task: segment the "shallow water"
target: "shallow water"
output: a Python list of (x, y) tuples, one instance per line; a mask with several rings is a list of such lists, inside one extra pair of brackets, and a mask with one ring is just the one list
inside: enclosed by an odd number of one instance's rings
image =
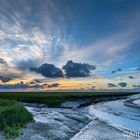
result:
[[(96, 120), (91, 121), (89, 125), (84, 128), (71, 139), (72, 140), (96, 140), (102, 140), (106, 139), (111, 140), (111, 139), (118, 140), (116, 139), (123, 140), (140, 140), (140, 107), (138, 103), (137, 106), (134, 106), (133, 103), (137, 103), (139, 101), (140, 95), (140, 94), (137, 95), (130, 96), (126, 99), (125, 99), (113, 101), (102, 102), (95, 105), (91, 105), (85, 108), (84, 110), (86, 110), (90, 115), (94, 117), (96, 116)], [(127, 101), (134, 101), (128, 105), (130, 106), (128, 106), (124, 103)], [(132, 103), (132, 107), (131, 105)]]
[(139, 105), (140, 107), (140, 99), (138, 99), (133, 102), (133, 103)]

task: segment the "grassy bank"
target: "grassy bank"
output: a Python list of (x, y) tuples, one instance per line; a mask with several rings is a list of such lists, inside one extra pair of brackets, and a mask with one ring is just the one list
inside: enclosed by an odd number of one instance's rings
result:
[(14, 137), (20, 134), (20, 128), (24, 126), (28, 123), (33, 121), (33, 119), (32, 114), (27, 111), (21, 104), (15, 101), (11, 100), (0, 99), (0, 130), (3, 130), (7, 138), (8, 137)]
[(11, 92), (9, 93), (0, 93), (0, 98), (12, 100), (15, 100), (23, 102), (33, 103), (37, 103), (46, 104), (51, 107), (58, 106), (62, 104), (65, 100), (75, 99), (84, 98), (94, 98), (98, 97), (98, 98), (102, 97), (113, 96), (121, 96), (134, 94), (135, 93), (123, 92), (124, 93), (116, 92), (117, 93), (113, 92), (44, 92), (46, 93), (40, 92), (34, 92), (36, 93), (30, 92), (19, 92), (21, 93), (15, 92)]

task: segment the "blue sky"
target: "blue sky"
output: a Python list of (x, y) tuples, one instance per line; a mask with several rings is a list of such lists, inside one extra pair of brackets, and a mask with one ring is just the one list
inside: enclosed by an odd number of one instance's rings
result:
[[(51, 77), (45, 77), (40, 73), (30, 71), (30, 67), (39, 67), (45, 63), (52, 64), (61, 69), (69, 60), (71, 60), (76, 63), (87, 63), (91, 65), (95, 65), (96, 69), (89, 74), (91, 75), (84, 78), (86, 82), (91, 81), (91, 77), (98, 82), (100, 77), (105, 86), (109, 82), (113, 83), (120, 82), (127, 82), (131, 89), (133, 84), (139, 85), (140, 77), (139, 71), (135, 69), (140, 67), (140, 27), (140, 1), (138, 0), (86, 0), (13, 0), (0, 0), (0, 58), (7, 63), (0, 63), (0, 76), (6, 77), (10, 77), (13, 84), (14, 83), (28, 79), (28, 81), (37, 78), (44, 79), (44, 78), (48, 80)], [(119, 68), (123, 70), (112, 75), (112, 71)], [(132, 80), (126, 78), (131, 75), (137, 77)], [(120, 77), (125, 79), (118, 80)]]

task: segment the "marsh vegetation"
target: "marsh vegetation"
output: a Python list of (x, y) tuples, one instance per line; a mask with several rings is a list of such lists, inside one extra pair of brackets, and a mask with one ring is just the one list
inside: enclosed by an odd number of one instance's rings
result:
[(26, 110), (21, 104), (13, 100), (0, 99), (0, 130), (3, 130), (5, 135), (7, 136), (5, 137), (14, 137), (20, 134), (20, 128), (25, 126), (27, 123), (32, 122), (33, 122), (33, 118), (31, 113)]

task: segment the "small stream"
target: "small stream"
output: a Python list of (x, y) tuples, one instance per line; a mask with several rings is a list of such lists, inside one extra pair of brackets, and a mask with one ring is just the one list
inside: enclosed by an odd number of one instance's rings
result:
[(117, 140), (140, 140), (140, 94), (136, 95), (134, 95), (130, 96), (125, 99), (118, 100), (114, 101), (101, 102), (95, 105), (91, 105), (85, 108), (85, 112), (87, 111), (88, 114), (94, 118), (96, 115), (96, 119), (94, 119), (85, 127), (78, 133), (73, 137), (72, 136), (71, 140)]

